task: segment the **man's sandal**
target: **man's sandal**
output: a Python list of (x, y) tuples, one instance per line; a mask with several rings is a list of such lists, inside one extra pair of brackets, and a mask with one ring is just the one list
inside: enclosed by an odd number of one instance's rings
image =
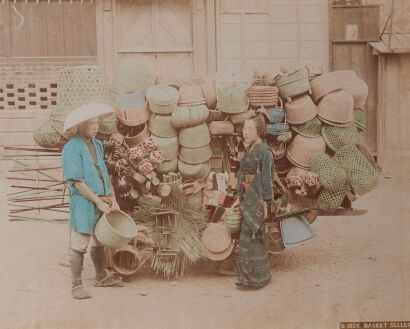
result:
[(91, 295), (87, 292), (84, 289), (83, 285), (81, 284), (77, 286), (72, 288), (72, 297), (76, 299), (86, 299), (91, 298)]
[(111, 276), (107, 275), (104, 279), (98, 280), (93, 281), (93, 285), (96, 287), (124, 287), (124, 283), (119, 279), (114, 278)]

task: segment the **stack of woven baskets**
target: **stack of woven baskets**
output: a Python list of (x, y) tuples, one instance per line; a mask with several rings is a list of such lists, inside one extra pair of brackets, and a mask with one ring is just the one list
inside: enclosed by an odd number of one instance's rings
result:
[(178, 142), (178, 130), (172, 126), (171, 121), (173, 112), (177, 109), (177, 105), (180, 97), (178, 90), (168, 85), (156, 85), (149, 88), (147, 92), (147, 96), (150, 107), (151, 114), (148, 126), (151, 133), (151, 137), (157, 145), (159, 150), (164, 154), (164, 160), (156, 169), (159, 174), (177, 171), (179, 145)]
[[(363, 148), (356, 147), (360, 141), (359, 132), (366, 129), (366, 113), (363, 107), (366, 101), (368, 89), (363, 80), (359, 79), (353, 71), (343, 70), (314, 76), (304, 69), (300, 69), (290, 74), (285, 75), (276, 81), (280, 93), (285, 102), (286, 119), (294, 134), (286, 151), (288, 164), (282, 159), (278, 159), (275, 163), (279, 175), (287, 172), (286, 181), (295, 193), (304, 196), (309, 195), (308, 191), (311, 190), (315, 193), (321, 192), (319, 198), (319, 207), (331, 210), (340, 207), (348, 191), (361, 195), (368, 192), (377, 185), (377, 170), (361, 151)], [(307, 188), (305, 180), (306, 174), (312, 190)], [(348, 149), (350, 151), (349, 156), (345, 155)]]

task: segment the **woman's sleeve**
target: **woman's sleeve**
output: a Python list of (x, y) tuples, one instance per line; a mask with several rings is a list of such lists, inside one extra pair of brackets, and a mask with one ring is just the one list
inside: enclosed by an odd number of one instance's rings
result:
[(243, 199), (243, 190), (242, 185), (243, 173), (241, 169), (239, 169), (237, 177), (238, 182), (237, 189), (237, 196), (238, 196), (240, 201), (244, 200)]
[(273, 196), (273, 175), (274, 161), (273, 157), (272, 152), (268, 150), (268, 151), (264, 152), (262, 159), (262, 169), (263, 191), (263, 198), (265, 201), (270, 200), (272, 200)]
[(81, 152), (79, 148), (72, 144), (68, 144), (63, 148), (62, 155), (62, 160), (64, 175), (64, 179), (67, 181), (74, 180), (81, 181), (85, 181), (83, 165), (83, 160)]

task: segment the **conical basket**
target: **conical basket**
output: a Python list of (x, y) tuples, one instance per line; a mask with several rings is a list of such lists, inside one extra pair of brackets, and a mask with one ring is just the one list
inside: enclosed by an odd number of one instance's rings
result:
[(293, 99), (293, 101), (285, 104), (286, 118), (287, 122), (291, 124), (302, 124), (307, 122), (313, 119), (318, 113), (318, 108), (313, 102), (311, 98), (307, 95), (304, 95)]
[(318, 137), (308, 138), (300, 135), (296, 135), (293, 139), (289, 146), (287, 150), (287, 157), (294, 165), (303, 169), (309, 169), (312, 158), (317, 154), (325, 153), (326, 149), (326, 144), (322, 137)]
[(327, 123), (346, 124), (350, 124), (353, 120), (353, 115), (354, 103), (352, 95), (347, 92), (343, 90), (338, 90), (340, 91), (333, 92), (323, 97), (319, 103), (318, 108), (318, 117), (323, 121)]

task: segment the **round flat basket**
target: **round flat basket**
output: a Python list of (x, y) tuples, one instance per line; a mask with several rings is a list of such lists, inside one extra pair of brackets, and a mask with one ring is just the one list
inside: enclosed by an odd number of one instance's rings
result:
[(103, 214), (98, 221), (95, 228), (95, 234), (98, 241), (105, 246), (112, 248), (118, 248), (122, 247), (126, 245), (136, 236), (137, 232), (137, 227), (133, 219), (127, 214), (120, 210), (118, 211), (114, 211), (107, 214)]

